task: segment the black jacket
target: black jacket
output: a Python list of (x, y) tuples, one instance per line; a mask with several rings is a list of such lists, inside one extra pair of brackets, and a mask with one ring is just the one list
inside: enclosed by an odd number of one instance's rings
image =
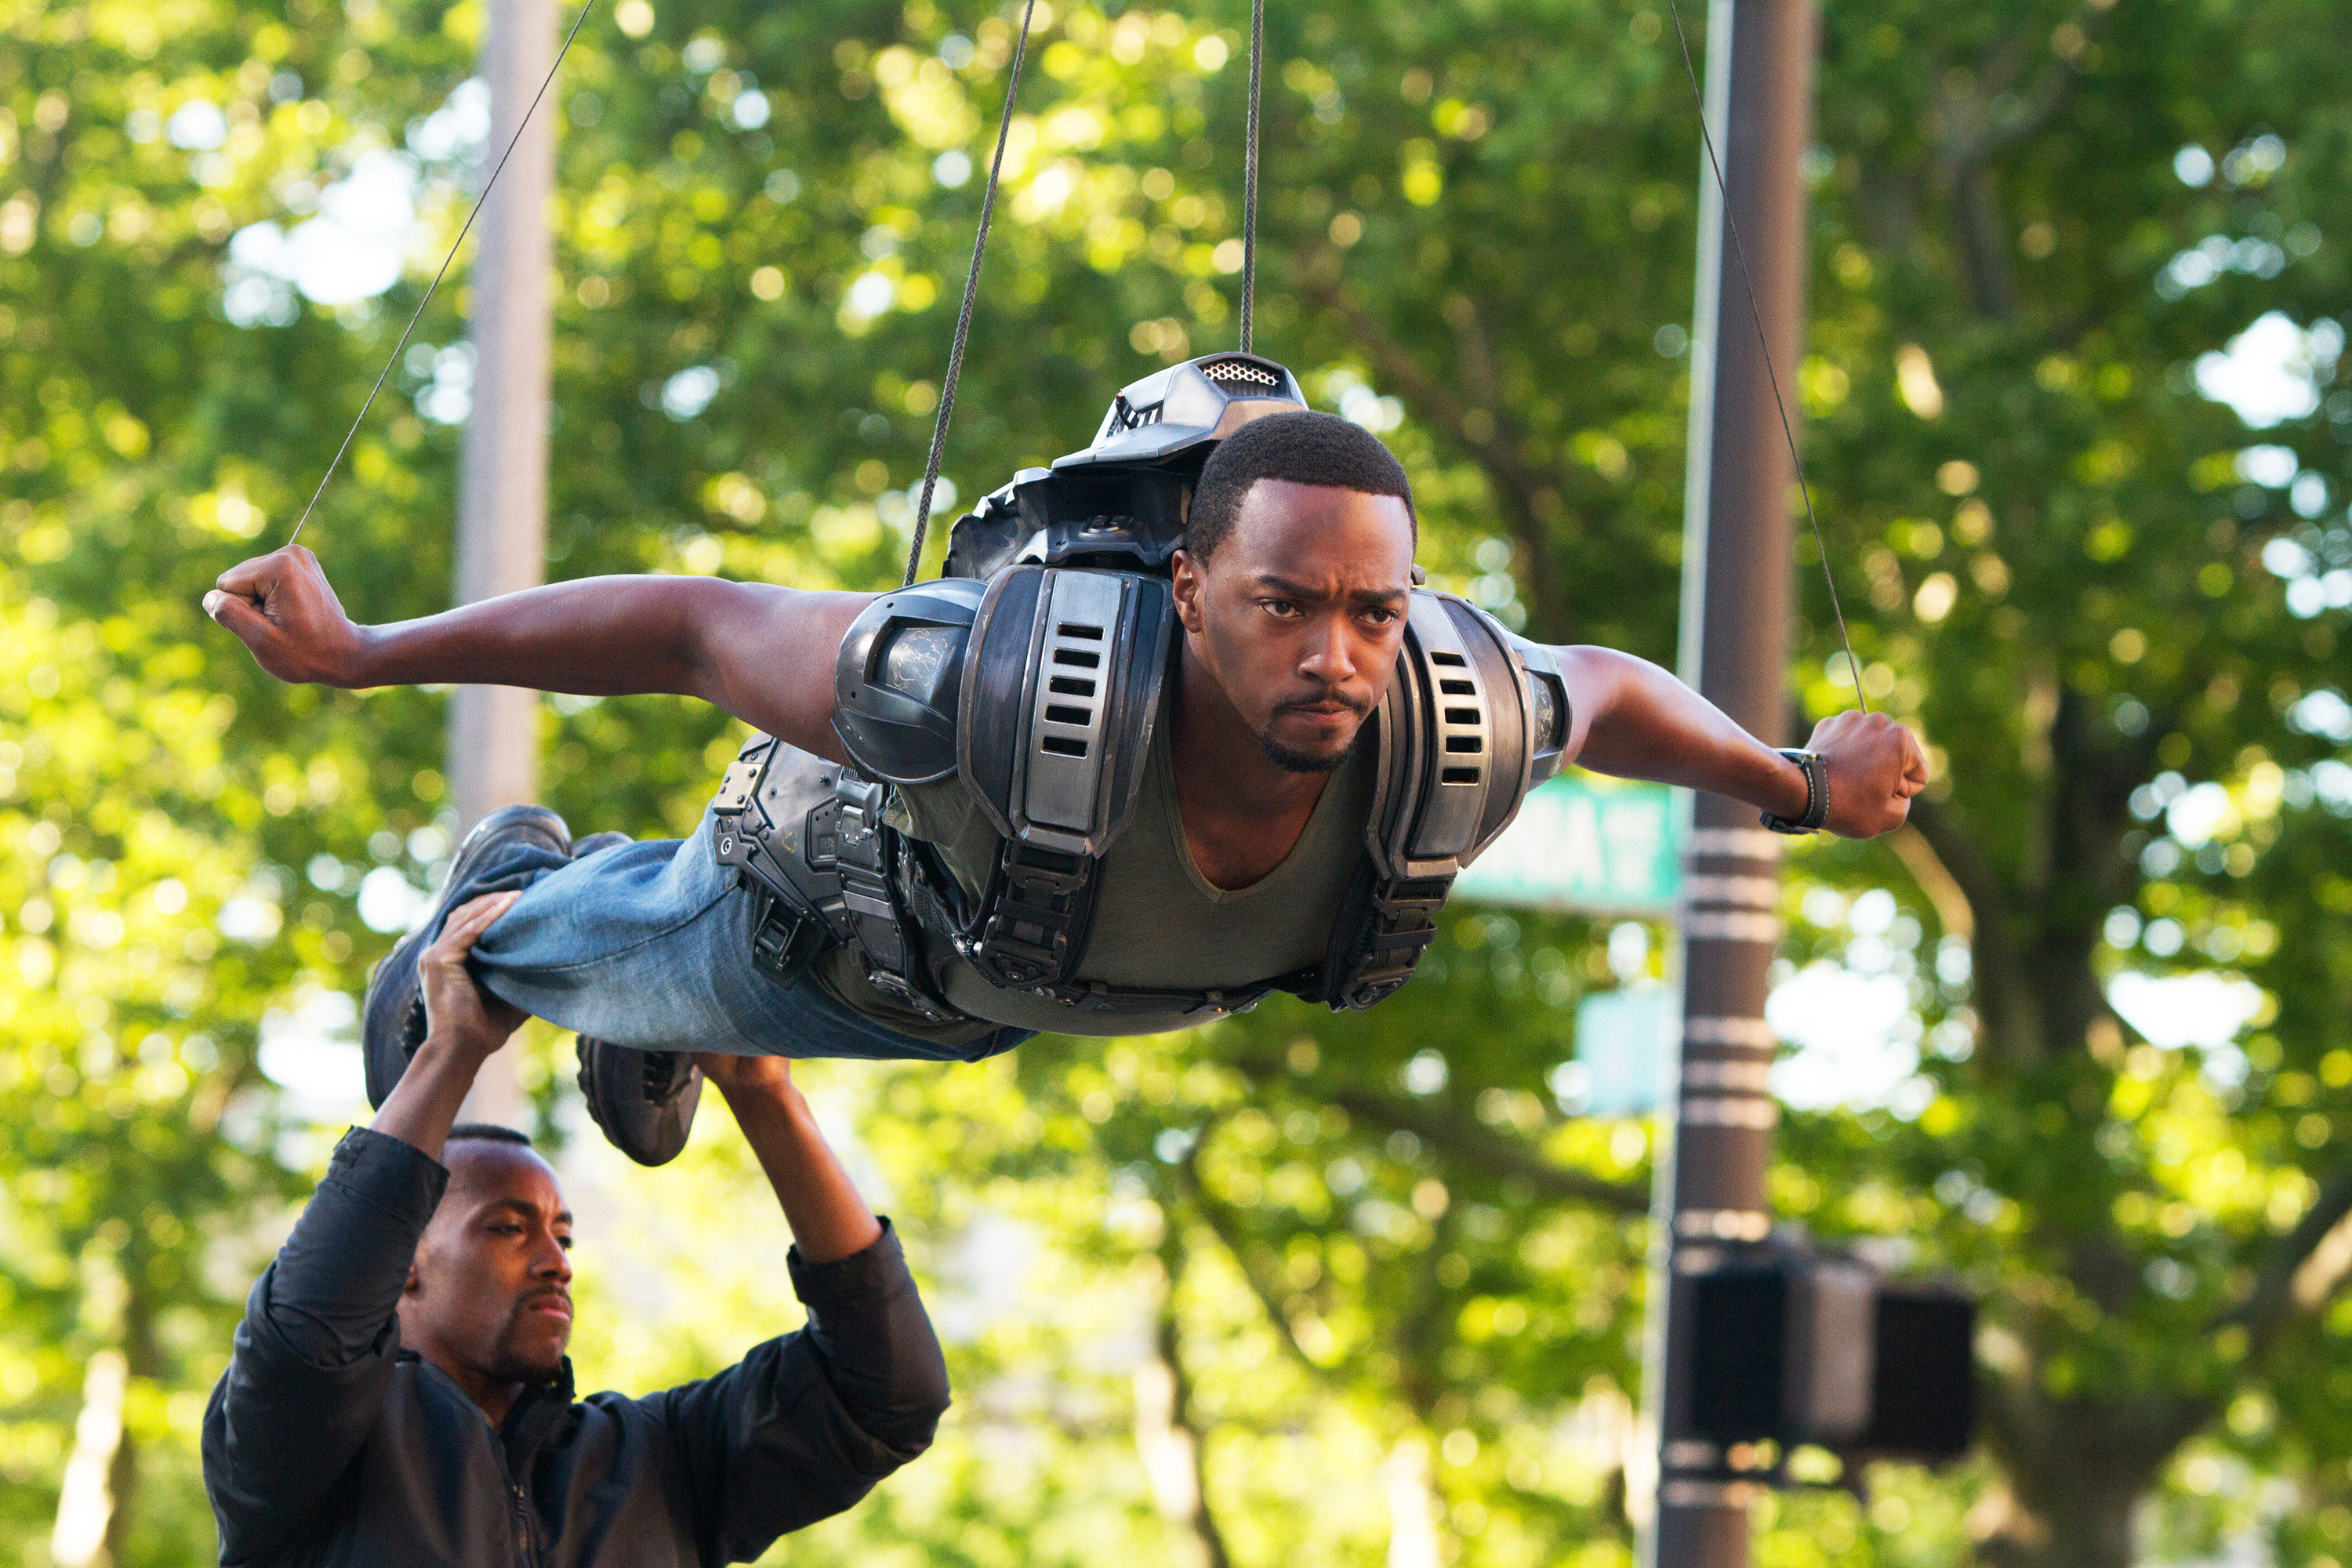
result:
[(719, 1375), (636, 1399), (608, 1392), (574, 1403), (567, 1363), (561, 1384), (526, 1391), (497, 1429), (448, 1376), (401, 1347), (395, 1310), (415, 1247), (448, 1178), (444, 1167), (398, 1139), (354, 1129), (338, 1144), (328, 1173), (276, 1261), (253, 1287), (228, 1370), (211, 1398), (203, 1433), (204, 1478), (219, 1524), (222, 1563), (382, 1568), (716, 1564), (755, 1558), (782, 1534), (854, 1506), (877, 1480), (924, 1451), (948, 1403), (945, 1363), (893, 1233), (848, 1258), (813, 1267), (793, 1249), (787, 1259), (809, 1326), (762, 1344)]

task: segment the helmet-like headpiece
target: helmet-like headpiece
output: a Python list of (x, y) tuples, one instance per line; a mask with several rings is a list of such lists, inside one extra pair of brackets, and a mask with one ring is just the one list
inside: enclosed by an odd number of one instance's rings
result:
[(1228, 353), (1197, 358), (1149, 375), (1125, 387), (1115, 398), (1091, 447), (1056, 460), (1055, 471), (1108, 464), (1160, 464), (1189, 456), (1195, 472), (1213, 444), (1249, 421), (1270, 414), (1305, 409), (1307, 402), (1292, 374), (1279, 363), (1253, 354)]
[(1115, 397), (1092, 446), (1057, 459), (1050, 468), (1026, 468), (956, 524), (945, 569), (948, 575), (985, 578), (1016, 560), (1122, 566), (1143, 571), (1163, 571), (1181, 537), (1192, 485), (1217, 443), (1246, 423), (1267, 415), (1304, 410), (1307, 405), (1295, 378), (1280, 363), (1251, 354), (1227, 352), (1176, 364), (1129, 384)]

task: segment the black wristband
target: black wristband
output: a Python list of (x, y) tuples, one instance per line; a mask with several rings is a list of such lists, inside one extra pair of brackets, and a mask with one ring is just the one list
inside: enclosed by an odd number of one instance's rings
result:
[(1790, 819), (1765, 810), (1760, 816), (1762, 826), (1775, 832), (1790, 835), (1804, 835), (1819, 830), (1825, 821), (1828, 805), (1828, 789), (1825, 766), (1819, 753), (1804, 749), (1780, 748), (1780, 754), (1799, 764), (1806, 780), (1808, 791), (1807, 805), (1801, 818)]

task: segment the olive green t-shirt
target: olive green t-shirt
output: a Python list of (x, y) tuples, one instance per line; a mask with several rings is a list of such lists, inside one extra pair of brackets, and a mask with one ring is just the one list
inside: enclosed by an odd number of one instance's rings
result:
[[(1157, 724), (1135, 816), (1102, 860), (1093, 925), (1075, 978), (1118, 988), (1202, 991), (1238, 990), (1321, 962), (1338, 907), (1360, 858), (1371, 797), (1371, 768), (1359, 751), (1333, 773), (1291, 853), (1268, 875), (1244, 889), (1220, 890), (1201, 875), (1185, 840), (1178, 811), (1170, 742), (1171, 723)], [(818, 962), (819, 983), (854, 1011), (904, 1034), (950, 1043), (967, 1043), (1001, 1026), (1085, 1035), (1138, 1035), (1170, 1032), (1202, 1021), (1187, 1014), (1087, 1011), (1026, 992), (996, 987), (961, 960), (948, 968), (945, 987), (950, 1004), (980, 1023), (932, 1024), (870, 986), (852, 952), (835, 947)], [(968, 892), (977, 896), (994, 861), (1001, 839), (960, 776), (933, 784), (900, 787), (887, 820), (910, 836), (931, 843)]]

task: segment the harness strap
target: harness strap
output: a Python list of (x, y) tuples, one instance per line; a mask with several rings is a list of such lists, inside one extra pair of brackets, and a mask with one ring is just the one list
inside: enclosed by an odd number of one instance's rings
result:
[(992, 984), (1008, 988), (1035, 991), (1066, 988), (1091, 931), (1098, 861), (1005, 839), (975, 927), (963, 931), (960, 946)]
[(1437, 931), (1436, 920), (1453, 883), (1452, 876), (1413, 879), (1383, 877), (1369, 856), (1360, 864), (1334, 924), (1326, 963), (1317, 973), (1314, 987), (1300, 994), (1339, 1010), (1369, 1007), (1404, 985)]
[(881, 821), (889, 794), (886, 785), (845, 766), (835, 787), (840, 805), (835, 865), (869, 984), (933, 1022), (952, 1022), (962, 1016), (935, 994), (919, 961), (920, 921), (906, 906), (899, 893), (898, 834)]

